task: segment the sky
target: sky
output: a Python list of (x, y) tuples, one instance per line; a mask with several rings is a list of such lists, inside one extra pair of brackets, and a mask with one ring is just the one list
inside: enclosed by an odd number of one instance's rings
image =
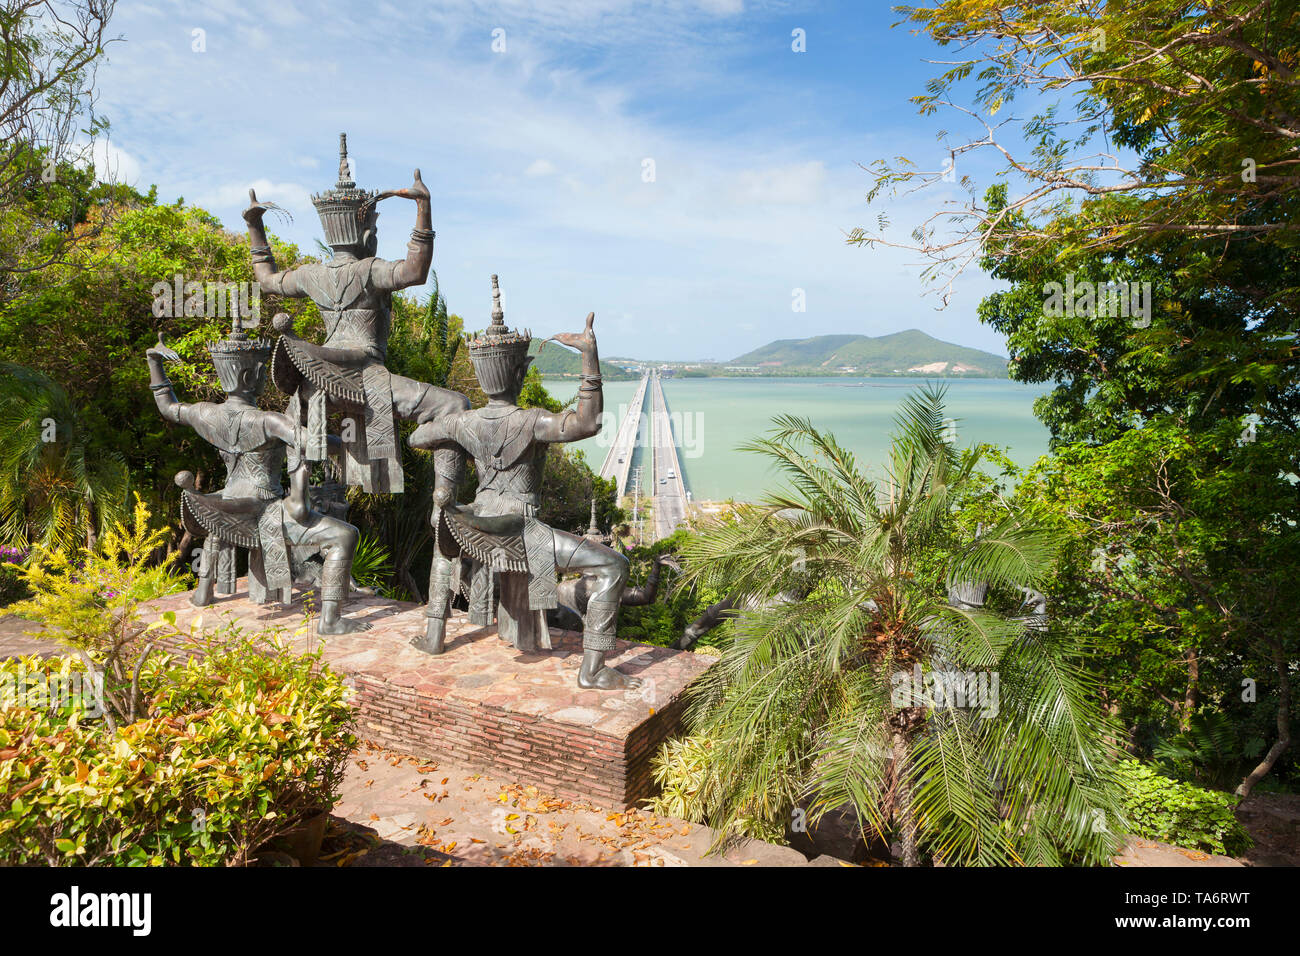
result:
[[(923, 169), (937, 169), (948, 154), (935, 137), (957, 119), (920, 117), (910, 101), (941, 68), (925, 61), (944, 55), (880, 0), (808, 3), (771, 0), (449, 0), (435, 4), (351, 3), (119, 0), (110, 32), (118, 35), (99, 74), (99, 109), (112, 123), (111, 142), (100, 158), (122, 181), (203, 207), (239, 232), (249, 187), (292, 213), (292, 223), (266, 217), (272, 231), (313, 255), (322, 232), (309, 198), (337, 179), (337, 139), (345, 131), (358, 185), (379, 190), (407, 187), (417, 166), (432, 194), (436, 273), (450, 309), (477, 330), (490, 320), (490, 274), (499, 273), (507, 323), (544, 335), (580, 328), (591, 310), (602, 356), (726, 361), (774, 339), (837, 333), (883, 334), (916, 327), (945, 340), (1005, 354), (1002, 337), (976, 320), (976, 304), (997, 285), (973, 268), (959, 278), (947, 308), (921, 275), (921, 257), (908, 251), (849, 246), (844, 235), (886, 211), (899, 238), (959, 192), (954, 185), (879, 207), (865, 203), (872, 178), (861, 166), (904, 154)], [(400, 259), (414, 223), (414, 204), (397, 197), (381, 203), (379, 255)], [(993, 172), (971, 167), (979, 195)]]

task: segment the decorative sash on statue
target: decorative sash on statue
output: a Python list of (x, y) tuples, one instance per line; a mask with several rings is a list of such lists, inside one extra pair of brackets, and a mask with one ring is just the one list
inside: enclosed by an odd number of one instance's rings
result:
[(344, 448), (344, 473), (346, 482), (370, 493), (402, 493), (404, 484), (395, 426), (390, 374), (383, 364), (360, 348), (338, 349), (312, 344), (286, 333), (277, 340), (272, 359), (271, 377), (280, 390), (300, 399), (290, 414), (302, 415), (302, 402), (306, 403), (307, 426), (306, 457), (313, 461), (325, 460), (328, 455), (326, 418), (331, 410), (339, 410), (345, 418), (353, 416), (350, 429), (346, 423), (341, 430)]
[(524, 536), (529, 568), (529, 608), (534, 611), (557, 608), (557, 589), (554, 535), (550, 527), (530, 516), (525, 519)]
[(529, 610), (542, 610), (557, 607), (557, 590), (553, 531), (534, 517), (515, 514), (497, 515), (478, 515), (468, 506), (449, 506), (441, 510), (442, 521), (438, 533), (438, 544), (444, 555), (469, 557), (487, 572), (521, 573), (529, 575)]
[(290, 603), (292, 595), (292, 575), (284, 526), (283, 501), (266, 502), (257, 499), (227, 498), (184, 490), (182, 494), (182, 519), (186, 528), (196, 537), (210, 537), (220, 543), (207, 549), (207, 560), (216, 560), (217, 593), (234, 593), (234, 547), (241, 547), (250, 551), (250, 598), (256, 603), (265, 603), (265, 591), (279, 592), (281, 602)]
[(259, 518), (258, 527), (265, 587), (270, 592), (279, 592), (281, 603), (291, 603), (293, 581), (284, 526), (284, 509), (283, 500), (269, 504)]

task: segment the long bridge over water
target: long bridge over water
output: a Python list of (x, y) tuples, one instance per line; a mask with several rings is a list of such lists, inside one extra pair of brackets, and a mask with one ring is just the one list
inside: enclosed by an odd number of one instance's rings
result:
[(615, 478), (620, 497), (627, 493), (627, 484), (635, 451), (638, 447), (647, 396), (650, 403), (651, 460), (650, 483), (653, 495), (653, 541), (671, 535), (684, 519), (689, 499), (681, 467), (677, 444), (660, 378), (657, 372), (651, 371), (644, 375), (619, 427), (618, 432), (600, 470), (601, 478)]
[(644, 401), (647, 391), (650, 374), (646, 373), (642, 378), (637, 390), (620, 424), (618, 432), (599, 472), (601, 478), (608, 479), (615, 478), (617, 486), (617, 493), (620, 498), (627, 493), (627, 484), (642, 419)]

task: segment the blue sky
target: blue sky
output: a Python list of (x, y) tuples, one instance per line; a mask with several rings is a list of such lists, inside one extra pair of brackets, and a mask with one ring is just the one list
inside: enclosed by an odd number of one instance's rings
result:
[[(476, 329), (489, 321), (491, 273), (500, 274), (508, 322), (544, 335), (580, 327), (592, 310), (603, 356), (731, 359), (773, 339), (832, 333), (880, 334), (915, 327), (947, 340), (1005, 353), (1001, 336), (976, 321), (975, 306), (994, 284), (975, 270), (959, 279), (948, 308), (926, 292), (915, 253), (847, 246), (845, 231), (874, 223), (877, 210), (864, 203), (871, 177), (857, 165), (903, 154), (923, 168), (937, 168), (945, 155), (935, 136), (955, 118), (921, 119), (908, 101), (939, 68), (923, 61), (939, 52), (880, 1), (789, 3), (764, 0), (502, 0), (424, 4), (350, 3), (119, 0), (112, 31), (123, 35), (100, 74), (101, 108), (113, 124), (110, 160), (120, 178), (202, 206), (238, 230), (249, 187), (290, 210), (293, 223), (268, 222), (279, 235), (313, 252), (320, 229), (308, 197), (336, 179), (338, 133), (346, 130), (359, 185), (380, 190), (407, 186), (417, 165), (433, 195), (435, 266), (450, 307)], [(401, 257), (415, 213), (410, 202), (392, 198), (381, 205), (380, 255)], [(958, 191), (953, 185), (885, 207), (901, 236)], [(807, 51), (791, 50), (794, 29), (805, 30)], [(791, 309), (796, 288), (804, 291), (806, 312)], [(504, 31), (505, 50), (493, 52), (495, 30)], [(646, 159), (654, 162), (654, 182), (645, 182)]]

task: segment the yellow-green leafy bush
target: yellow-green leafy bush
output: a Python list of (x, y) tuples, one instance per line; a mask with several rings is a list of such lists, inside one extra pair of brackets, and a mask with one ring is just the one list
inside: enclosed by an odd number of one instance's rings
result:
[(225, 641), (211, 641), (204, 657), (180, 664), (161, 656), (152, 657), (141, 678), (141, 693), (149, 701), (145, 716), (113, 729), (103, 720), (85, 717), (76, 701), (36, 701), (40, 706), (23, 706), (19, 676), (30, 692), (34, 673), (61, 679), (85, 671), (80, 661), (69, 658), (15, 660), (0, 663), (0, 681), (15, 691), (0, 713), (0, 861), (5, 864), (86, 865), (245, 864), (263, 843), (291, 830), (336, 802), (347, 756), (355, 745), (345, 683), (319, 661), (319, 652), (306, 656), (289, 653), (276, 642), (228, 634)]

